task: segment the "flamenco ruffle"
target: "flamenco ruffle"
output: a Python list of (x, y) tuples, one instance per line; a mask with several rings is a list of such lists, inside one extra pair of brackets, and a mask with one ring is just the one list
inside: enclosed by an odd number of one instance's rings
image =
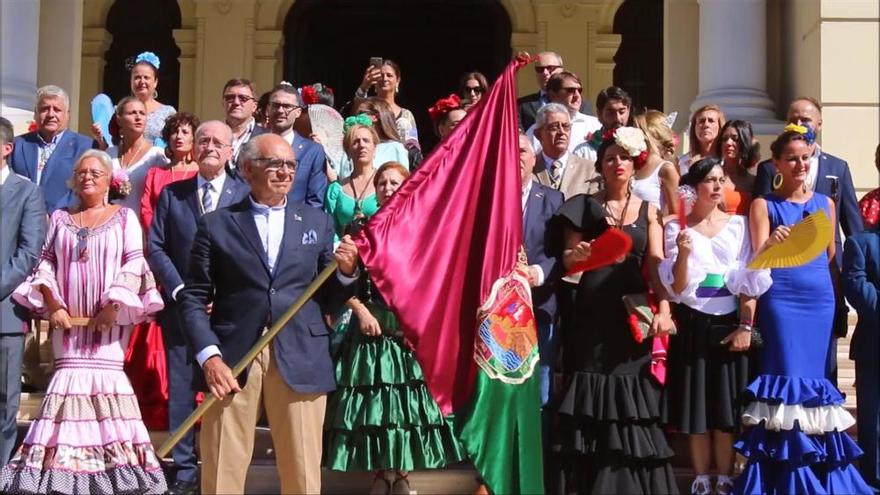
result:
[(3, 493), (54, 493), (71, 494), (94, 493), (164, 493), (168, 488), (160, 465), (150, 443), (133, 445), (129, 442), (114, 442), (101, 446), (82, 447), (61, 445), (53, 447), (25, 444), (11, 461), (2, 470), (0, 489)]
[(833, 431), (818, 435), (808, 435), (799, 429), (780, 431), (768, 431), (761, 427), (747, 429), (734, 447), (750, 460), (783, 462), (795, 466), (807, 466), (818, 463), (838, 466), (850, 463), (864, 453), (846, 432)]
[(803, 432), (812, 435), (835, 431), (845, 431), (856, 423), (855, 419), (850, 413), (840, 406), (836, 405), (811, 407), (804, 407), (800, 405), (770, 404), (763, 402), (752, 402), (743, 413), (742, 420), (745, 425), (754, 426), (764, 422), (764, 428), (771, 431), (792, 430), (798, 425)]
[(750, 462), (736, 481), (734, 492), (738, 494), (763, 495), (769, 494), (774, 495), (804, 494), (819, 495), (862, 494), (869, 495), (874, 492), (864, 481), (855, 468), (850, 464), (825, 468), (821, 465), (805, 466), (795, 466), (783, 463), (770, 465)]
[(53, 470), (42, 472), (38, 469), (26, 469), (16, 472), (4, 467), (0, 476), (0, 492), (12, 494), (62, 494), (67, 495), (97, 493), (132, 494), (163, 494), (168, 490), (162, 469), (148, 471), (139, 466), (119, 466), (105, 472), (95, 473), (81, 473), (59, 470)]
[(342, 347), (342, 353), (339, 358), (336, 373), (337, 383), (339, 387), (390, 385), (406, 384), (416, 381), (420, 382), (424, 380), (424, 376), (413, 354), (397, 340), (388, 336), (378, 337), (368, 337), (363, 335), (353, 326), (349, 331), (349, 335)]
[(660, 392), (650, 378), (636, 375), (609, 375), (585, 372), (579, 372), (574, 374), (559, 408), (559, 413), (577, 417), (584, 417), (599, 421), (611, 421), (658, 420), (660, 413)]
[(746, 391), (758, 401), (791, 405), (797, 404), (807, 407), (813, 407), (844, 404), (845, 398), (833, 384), (824, 378), (808, 378), (773, 375), (761, 375), (749, 385)]
[(327, 410), (333, 412), (332, 416), (328, 414), (325, 420), (325, 428), (351, 430), (364, 427), (379, 427), (406, 428), (424, 426), (440, 426), (446, 423), (424, 382), (414, 382), (404, 385), (384, 385), (373, 387), (358, 387), (340, 388), (332, 395)]
[(442, 425), (386, 429), (382, 428), (361, 428), (354, 431), (330, 430), (326, 432), (324, 465), (330, 469), (344, 471), (367, 471), (393, 469), (404, 470), (431, 469), (442, 468), (448, 464), (464, 460), (467, 456), (455, 437), (451, 424), (447, 423)]
[(660, 392), (649, 378), (633, 375), (607, 375), (583, 372), (573, 374), (566, 393), (559, 407), (557, 447), (567, 458), (566, 491), (584, 493), (677, 493), (674, 474), (668, 460), (673, 454), (659, 425)]

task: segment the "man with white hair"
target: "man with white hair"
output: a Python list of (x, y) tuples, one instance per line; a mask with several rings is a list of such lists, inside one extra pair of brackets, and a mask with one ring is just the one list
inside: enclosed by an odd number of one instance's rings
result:
[(569, 109), (564, 105), (557, 103), (549, 103), (538, 111), (534, 134), (540, 144), (540, 151), (536, 152), (537, 158), (533, 173), (536, 181), (559, 191), (568, 199), (578, 194), (592, 194), (601, 190), (602, 180), (592, 161), (577, 156), (569, 151), (569, 144), (572, 127)]
[[(538, 109), (552, 101), (547, 91), (547, 85), (551, 77), (565, 70), (561, 55), (552, 51), (545, 51), (538, 54), (534, 66), (539, 91), (519, 98), (517, 102), (520, 127), (526, 129), (530, 128), (535, 122)], [(580, 105), (579, 112), (590, 115), (590, 104), (582, 100)]]
[(13, 152), (9, 160), (9, 164), (14, 172), (27, 178), (39, 186), (44, 197), (46, 208), (49, 212), (68, 206), (75, 198), (66, 184), (72, 175), (75, 162), (86, 150), (96, 147), (93, 139), (67, 129), (69, 121), (69, 97), (62, 88), (50, 84), (37, 90), (34, 118), (37, 130), (15, 137)]

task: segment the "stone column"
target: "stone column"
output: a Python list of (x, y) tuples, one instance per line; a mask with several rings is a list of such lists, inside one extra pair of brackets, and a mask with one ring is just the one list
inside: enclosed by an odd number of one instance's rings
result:
[(37, 76), (40, 22), (40, 4), (38, 0), (1, 0), (0, 5), (0, 57), (0, 114), (14, 124), (16, 134), (25, 132), (28, 121), (33, 119)]
[(775, 119), (774, 106), (766, 91), (767, 73), (766, 0), (699, 0), (699, 95), (690, 107), (692, 111), (706, 104), (713, 103), (722, 107), (728, 120), (739, 119), (751, 122), (757, 134), (775, 134), (781, 130), (781, 122)]
[[(80, 94), (83, 36), (83, 0), (42, 0), (40, 13), (41, 21), (38, 68), (37, 82), (39, 86), (50, 84), (57, 85), (66, 91), (70, 98), (70, 128), (88, 133), (88, 127), (83, 128), (80, 124), (79, 114), (83, 112), (90, 115), (89, 105), (84, 106), (80, 100)], [(89, 100), (95, 95), (85, 95)]]

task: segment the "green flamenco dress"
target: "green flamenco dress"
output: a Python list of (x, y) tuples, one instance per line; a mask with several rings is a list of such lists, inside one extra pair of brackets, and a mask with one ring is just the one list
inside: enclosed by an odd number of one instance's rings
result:
[(427, 388), (423, 375), (412, 351), (405, 345), (395, 316), (382, 301), (362, 267), (363, 276), (359, 298), (378, 321), (384, 333), (378, 337), (365, 336), (354, 314), (338, 353), (335, 367), (337, 390), (330, 396), (324, 426), (324, 467), (340, 471), (412, 470), (441, 468), (464, 459), (466, 454), (454, 435), (451, 422), (445, 419)]

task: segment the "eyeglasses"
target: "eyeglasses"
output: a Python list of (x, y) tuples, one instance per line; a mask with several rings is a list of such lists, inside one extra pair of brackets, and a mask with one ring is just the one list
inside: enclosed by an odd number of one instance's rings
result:
[(203, 148), (207, 148), (212, 144), (214, 148), (221, 149), (232, 146), (231, 145), (210, 137), (202, 137), (197, 142), (198, 147)]
[(473, 93), (477, 93), (481, 94), (485, 92), (485, 89), (480, 86), (467, 86), (465, 89), (466, 92)]
[(75, 172), (75, 176), (79, 179), (84, 179), (90, 177), (96, 179), (106, 176), (107, 174), (103, 172), (96, 170), (79, 170)]
[(256, 99), (250, 96), (242, 94), (224, 94), (223, 96), (224, 102), (231, 103), (237, 100), (243, 104), (251, 101), (255, 101)]
[(263, 169), (269, 173), (276, 173), (283, 168), (285, 168), (291, 172), (295, 172), (298, 162), (297, 160), (286, 160), (279, 158), (262, 157), (253, 159), (252, 162), (263, 164)]
[(558, 65), (548, 65), (544, 66), (536, 65), (534, 69), (536, 73), (551, 72), (551, 73), (555, 71), (560, 68), (562, 67)]
[(556, 123), (550, 124), (545, 126), (544, 128), (549, 131), (555, 132), (559, 132), (563, 130), (568, 132), (571, 128), (571, 123)]
[(276, 111), (281, 109), (284, 113), (288, 113), (295, 110), (302, 108), (303, 107), (293, 104), (274, 102), (269, 102), (269, 108)]
[(580, 87), (563, 87), (559, 89), (561, 90), (559, 91), (563, 91), (570, 95), (576, 92), (576, 93), (581, 94), (584, 88)]

